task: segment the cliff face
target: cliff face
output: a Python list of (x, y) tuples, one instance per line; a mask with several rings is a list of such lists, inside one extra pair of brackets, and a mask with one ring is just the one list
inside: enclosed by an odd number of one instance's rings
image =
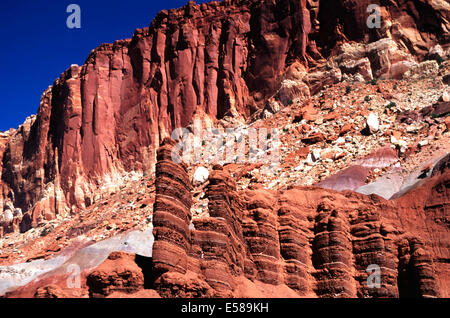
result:
[[(199, 5), (190, 2), (181, 9), (160, 12), (148, 28), (137, 30), (131, 39), (102, 45), (91, 52), (84, 65), (70, 67), (43, 94), (37, 115), (29, 118), (21, 127), (3, 136), (1, 150), (2, 164), (0, 201), (3, 209), (17, 207), (26, 212), (27, 227), (40, 221), (83, 208), (95, 200), (95, 192), (109, 183), (113, 189), (132, 171), (145, 172), (153, 169), (157, 146), (174, 128), (187, 126), (194, 115), (207, 116), (214, 120), (226, 116), (247, 118), (263, 107), (266, 100), (278, 91), (283, 71), (296, 60), (308, 68), (323, 65), (325, 57), (342, 52), (333, 51), (337, 44), (351, 41), (372, 42), (382, 38), (393, 38), (407, 53), (420, 59), (436, 42), (448, 43), (448, 4), (444, 1), (382, 1), (382, 29), (367, 29), (367, 4), (379, 1), (283, 0), (275, 1), (227, 0)], [(369, 67), (378, 72), (396, 61), (385, 60), (383, 53), (371, 54), (369, 50)], [(325, 72), (320, 78), (313, 77), (304, 81), (313, 94), (321, 85), (326, 84), (330, 74)]]
[[(153, 248), (153, 269), (154, 287), (162, 297), (245, 297), (243, 286), (247, 287), (253, 297), (258, 294), (257, 284), (263, 283), (276, 289), (275, 296), (283, 295), (283, 288), (287, 286), (299, 296), (314, 297), (448, 297), (448, 269), (447, 226), (441, 222), (448, 211), (449, 170), (439, 173), (415, 190), (396, 200), (387, 201), (377, 196), (366, 196), (350, 192), (340, 193), (324, 189), (301, 187), (280, 191), (271, 191), (256, 187), (239, 194), (230, 173), (217, 165), (212, 172), (207, 189), (209, 216), (191, 220), (190, 208), (191, 202), (189, 179), (182, 166), (174, 163), (170, 158), (171, 143), (167, 140), (159, 151), (156, 181), (156, 195), (154, 212), (155, 240)], [(379, 286), (375, 288), (367, 282), (374, 265), (378, 266), (380, 277)]]
[[(350, 191), (341, 192), (313, 187), (293, 187), (283, 190), (266, 190), (256, 183), (245, 190), (238, 190), (233, 176), (237, 171), (230, 167), (214, 166), (205, 185), (208, 202), (207, 213), (200, 217), (191, 213), (195, 194), (185, 165), (175, 163), (170, 156), (174, 141), (166, 137), (158, 151), (155, 182), (156, 192), (153, 210), (153, 240), (134, 238), (134, 247), (141, 245), (150, 248), (151, 252), (147, 257), (110, 252), (121, 247), (104, 241), (92, 245), (90, 252), (81, 248), (73, 254), (69, 254), (63, 265), (6, 294), (5, 297), (119, 297), (350, 297), (368, 298), (390, 297), (448, 297), (450, 288), (448, 235), (449, 185), (448, 155), (419, 186), (398, 199), (386, 200), (376, 195), (367, 196)], [(75, 289), (67, 284), (69, 272), (62, 267), (77, 265), (82, 268), (80, 286)], [(103, 264), (93, 266), (92, 251), (105, 255)], [(58, 235), (62, 241), (67, 230), (61, 229)], [(379, 280), (369, 278), (378, 272)]]

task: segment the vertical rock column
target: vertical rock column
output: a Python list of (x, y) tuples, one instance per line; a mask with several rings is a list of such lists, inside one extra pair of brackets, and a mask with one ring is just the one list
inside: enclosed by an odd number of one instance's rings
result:
[(157, 153), (156, 176), (156, 192), (153, 221), (154, 229), (153, 261), (155, 274), (156, 277), (168, 271), (175, 271), (183, 274), (186, 273), (188, 260), (187, 253), (190, 248), (190, 235), (189, 226), (191, 218), (190, 210), (192, 203), (191, 185), (184, 165), (177, 163), (172, 160), (172, 148), (176, 143), (170, 139), (166, 138), (162, 143)]
[(213, 171), (209, 179), (209, 183), (207, 193), (209, 201), (208, 207), (210, 216), (217, 218), (223, 218), (230, 227), (237, 240), (243, 240), (241, 222), (243, 215), (243, 206), (239, 199), (238, 194), (236, 191), (236, 185), (229, 173), (225, 171), (219, 166), (215, 166)]
[(254, 195), (248, 198), (247, 207), (247, 218), (251, 220), (244, 223), (243, 226), (244, 235), (252, 258), (256, 269), (256, 278), (265, 283), (276, 285), (284, 283), (283, 275), (283, 271), (280, 254), (280, 239), (278, 233), (278, 217), (276, 207), (274, 211), (274, 203), (276, 200), (270, 196), (270, 192), (265, 192), (262, 190), (254, 193)]
[(319, 297), (356, 297), (356, 293), (355, 282), (353, 278), (353, 265), (352, 244), (350, 234), (350, 226), (347, 220), (347, 216), (345, 212), (336, 210), (330, 203), (324, 201), (319, 204), (317, 210), (318, 214), (316, 220), (315, 229), (315, 235), (313, 247), (313, 263), (316, 270), (315, 274), (317, 283), (316, 288), (316, 292)]
[(205, 277), (208, 284), (213, 287), (217, 295), (221, 297), (230, 297), (234, 286), (233, 278), (242, 275), (244, 270), (245, 250), (240, 222), (242, 211), (242, 206), (238, 197), (235, 184), (229, 173), (223, 170), (222, 167), (215, 166), (210, 176), (207, 192), (210, 217), (194, 221), (195, 227), (193, 234), (193, 246), (190, 254), (200, 262), (200, 271)]
[[(359, 210), (357, 216), (351, 222), (351, 232), (353, 237), (352, 241), (356, 272), (355, 278), (359, 282), (358, 289), (358, 296), (366, 298), (369, 297), (398, 297), (397, 284), (397, 259), (395, 251), (395, 246), (392, 240), (390, 226), (385, 225), (381, 222), (379, 210), (373, 209), (369, 211)], [(373, 286), (368, 283), (368, 277), (372, 284), (374, 281), (369, 276), (377, 273), (369, 267), (374, 266), (379, 269), (380, 279), (380, 286)]]
[(309, 295), (312, 291), (312, 286), (310, 286), (311, 276), (309, 272), (312, 266), (311, 259), (312, 251), (310, 247), (310, 242), (309, 238), (312, 236), (312, 232), (309, 228), (309, 222), (307, 218), (297, 207), (293, 206), (287, 202), (282, 202), (278, 212), (280, 249), (281, 255), (285, 262), (284, 268), (285, 274), (285, 281), (286, 285), (295, 290), (302, 296)]
[(399, 244), (399, 262), (398, 271), (399, 269), (398, 279), (399, 297), (417, 298), (418, 297), (439, 297), (439, 289), (436, 282), (435, 270), (431, 255), (426, 250), (423, 243), (419, 240), (415, 238), (403, 239)]

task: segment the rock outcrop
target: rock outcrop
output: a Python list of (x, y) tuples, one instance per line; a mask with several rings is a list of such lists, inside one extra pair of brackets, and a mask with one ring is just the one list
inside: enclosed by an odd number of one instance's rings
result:
[[(424, 166), (420, 181), (393, 185), (384, 192), (389, 201), (371, 192), (377, 185), (358, 193), (374, 175), (394, 166), (420, 147), (447, 141), (449, 104), (447, 91), (421, 109), (397, 107), (392, 92), (411, 102), (402, 83), (428, 77), (437, 78), (439, 91), (448, 78), (449, 38), (450, 5), (444, 0), (385, 1), (303, 0), (226, 0), (198, 5), (191, 1), (180, 9), (159, 12), (148, 28), (136, 30), (132, 38), (102, 45), (92, 51), (82, 66), (72, 65), (43, 93), (37, 115), (29, 117), (18, 129), (0, 133), (0, 237), (21, 232), (31, 234), (19, 242), (4, 241), (11, 255), (24, 246), (30, 260), (49, 257), (70, 248), (69, 241), (97, 229), (94, 241), (110, 238), (139, 224), (155, 226), (144, 265), (126, 249), (103, 250), (94, 268), (84, 268), (80, 287), (69, 289), (65, 283), (68, 273), (49, 272), (8, 293), (7, 297), (432, 297), (450, 297), (448, 227), (450, 173), (447, 155), (434, 166)], [(264, 179), (261, 164), (202, 166), (196, 176), (172, 151), (176, 142), (169, 137), (175, 128), (190, 126), (193, 118), (202, 118), (212, 125), (265, 119), (253, 128), (270, 126), (278, 115), (286, 116), (289, 126), (284, 127), (284, 146), (297, 145), (282, 161), (293, 165)], [(367, 27), (368, 4), (380, 4), (380, 28)], [(309, 175), (319, 164), (328, 171), (328, 163), (344, 158), (350, 160), (315, 178)], [(373, 97), (352, 91), (376, 96), (386, 104), (382, 111), (365, 106)], [(317, 178), (301, 187), (303, 179), (291, 184), (277, 182), (289, 173), (293, 179)], [(133, 187), (122, 187), (133, 179), (146, 196), (133, 196)], [(428, 139), (414, 141), (414, 148), (403, 139), (407, 134)], [(76, 216), (52, 234), (58, 217), (66, 221)], [(358, 147), (377, 151), (365, 156), (352, 150)], [(291, 105), (298, 106), (293, 117), (285, 112)], [(377, 137), (392, 141), (383, 148)], [(344, 94), (343, 105), (332, 96)], [(249, 180), (245, 186), (237, 182), (241, 177)], [(140, 178), (155, 173), (151, 182)], [(149, 196), (154, 181), (155, 197)], [(91, 256), (84, 249), (83, 260)], [(34, 247), (42, 253), (29, 253)], [(361, 118), (366, 128), (358, 127)]]
[(139, 257), (121, 252), (112, 253), (103, 263), (82, 275), (79, 288), (67, 288), (67, 276), (47, 275), (47, 279), (37, 279), (7, 294), (7, 297), (277, 297), (449, 297), (449, 253), (448, 242), (449, 181), (450, 173), (444, 157), (436, 167), (434, 175), (412, 190), (395, 199), (386, 200), (376, 195), (364, 195), (349, 191), (338, 192), (330, 189), (297, 186), (282, 190), (266, 190), (257, 184), (239, 192), (230, 171), (234, 168), (215, 165), (211, 171), (206, 191), (208, 205), (207, 214), (193, 218), (191, 212), (193, 190), (185, 165), (172, 160), (172, 152), (175, 142), (166, 137), (158, 151), (156, 170), (156, 195), (154, 204), (152, 257)]
[[(157, 184), (164, 185), (159, 187), (155, 204), (155, 240), (154, 251), (155, 287), (162, 297), (184, 296), (201, 297), (241, 296), (239, 286), (245, 284), (265, 283), (279, 288), (288, 286), (299, 296), (320, 297), (434, 297), (448, 295), (448, 249), (445, 245), (446, 227), (439, 220), (448, 209), (448, 170), (430, 180), (416, 190), (424, 194), (417, 198), (413, 192), (390, 202), (375, 195), (366, 196), (351, 192), (339, 192), (311, 187), (297, 187), (279, 192), (267, 190), (257, 187), (238, 194), (230, 174), (220, 166), (214, 166), (207, 192), (209, 200), (209, 216), (192, 220), (194, 226), (190, 228), (190, 217), (188, 205), (176, 209), (167, 207), (163, 202), (180, 202), (180, 192), (184, 202), (189, 202), (189, 191), (173, 191), (175, 185), (181, 190), (187, 186), (180, 180), (187, 179), (181, 165), (174, 164), (167, 170), (170, 161), (162, 153), (169, 154), (170, 143), (166, 142), (159, 152), (159, 160), (157, 164)], [(380, 276), (377, 287), (369, 284), (372, 270), (378, 270)], [(431, 233), (416, 225), (417, 217), (422, 219), (418, 223), (429, 227), (434, 234), (441, 237), (430, 238)], [(176, 172), (168, 179), (168, 170)]]
[(122, 252), (114, 252), (109, 255), (108, 259), (87, 276), (86, 280), (86, 284), (89, 288), (90, 297), (104, 297), (119, 292), (127, 294), (131, 294), (144, 288), (144, 277), (141, 269), (134, 260), (136, 256)]
[[(196, 114), (205, 115), (213, 120), (228, 116), (245, 118), (265, 108), (267, 99), (273, 96), (274, 100), (268, 113), (279, 110), (277, 99), (283, 106), (294, 100), (302, 101), (325, 85), (336, 82), (346, 77), (363, 78), (400, 76), (418, 59), (434, 57), (426, 49), (448, 41), (449, 4), (444, 1), (394, 1), (381, 3), (381, 29), (371, 29), (366, 26), (368, 4), (380, 1), (361, 1), (228, 0), (197, 5), (192, 1), (180, 9), (160, 12), (148, 28), (136, 30), (132, 38), (102, 45), (92, 51), (82, 66), (72, 65), (43, 93), (37, 115), (29, 118), (16, 130), (11, 130), (1, 136), (0, 156), (1, 160), (0, 208), (5, 211), (8, 202), (24, 211), (22, 232), (44, 221), (82, 209), (95, 202), (97, 192), (113, 192), (130, 171), (152, 171), (158, 145), (175, 127), (185, 127)], [(436, 51), (446, 54), (445, 48)], [(366, 43), (358, 46), (354, 42)]]

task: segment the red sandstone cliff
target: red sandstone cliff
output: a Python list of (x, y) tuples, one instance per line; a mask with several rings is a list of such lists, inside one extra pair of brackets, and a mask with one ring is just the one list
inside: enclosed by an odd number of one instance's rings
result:
[[(233, 178), (221, 166), (216, 166), (210, 177), (207, 193), (209, 200), (209, 216), (193, 220), (194, 227), (190, 228), (190, 183), (182, 166), (174, 163), (170, 158), (171, 142), (166, 140), (159, 152), (156, 174), (157, 188), (154, 211), (155, 241), (153, 248), (154, 287), (162, 297), (246, 297), (244, 285), (251, 291), (252, 298), (258, 295), (258, 284), (268, 284), (276, 289), (272, 297), (283, 296), (283, 288), (287, 286), (301, 297), (448, 297), (449, 276), (448, 257), (448, 228), (444, 221), (449, 210), (449, 170), (439, 173), (419, 188), (396, 200), (387, 201), (377, 196), (367, 196), (348, 191), (343, 193), (311, 187), (298, 187), (276, 192), (254, 187), (238, 194)], [(367, 283), (368, 267), (373, 264), (380, 266), (381, 288), (370, 288)], [(203, 284), (203, 290), (196, 288)]]
[[(448, 236), (449, 174), (447, 161), (417, 188), (395, 199), (385, 200), (377, 196), (307, 187), (267, 190), (255, 185), (238, 193), (235, 178), (227, 169), (216, 165), (211, 173), (205, 195), (208, 200), (206, 215), (192, 219), (193, 191), (186, 167), (170, 160), (171, 141), (167, 138), (174, 128), (188, 126), (195, 115), (216, 120), (228, 117), (235, 121), (265, 117), (267, 112), (276, 112), (298, 98), (300, 104), (327, 85), (346, 80), (398, 79), (417, 66), (438, 42), (447, 49), (449, 41), (449, 3), (440, 0), (350, 1), (319, 0), (229, 0), (199, 5), (191, 3), (180, 9), (160, 12), (148, 28), (137, 30), (131, 39), (101, 45), (90, 53), (84, 65), (70, 67), (43, 93), (37, 115), (29, 118), (19, 128), (0, 135), (1, 176), (0, 185), (0, 216), (8, 209), (12, 219), (0, 232), (24, 232), (42, 221), (80, 211), (98, 201), (100, 193), (119, 192), (129, 173), (155, 172), (156, 197), (153, 209), (154, 241), (150, 275), (141, 269), (131, 255), (114, 254), (93, 272), (83, 274), (85, 282), (80, 290), (59, 289), (66, 278), (47, 277), (20, 288), (8, 296), (62, 297), (139, 295), (155, 297), (265, 297), (387, 297), (410, 296), (449, 297)], [(371, 3), (381, 3), (382, 26), (379, 30), (366, 28), (367, 6)], [(372, 264), (380, 265), (382, 274), (381, 288), (367, 288), (367, 267)], [(301, 141), (310, 145), (335, 137), (312, 132)], [(318, 112), (307, 102), (298, 116), (310, 120)], [(432, 106), (441, 108), (437, 116), (449, 113), (448, 100)], [(342, 183), (338, 175), (322, 183)], [(81, 232), (97, 223), (79, 225)], [(62, 235), (49, 244), (57, 251), (58, 241)], [(368, 168), (360, 180), (363, 185), (369, 173)], [(406, 120), (415, 121), (411, 113), (406, 113)], [(377, 88), (384, 96), (386, 85)], [(338, 118), (330, 112), (328, 121)], [(346, 132), (355, 133), (350, 125)], [(305, 146), (305, 157), (311, 151)], [(319, 103), (325, 108), (328, 100)], [(338, 134), (345, 136), (344, 127)]]
[[(181, 9), (160, 12), (148, 28), (137, 30), (131, 39), (101, 45), (90, 53), (84, 65), (70, 67), (43, 93), (37, 115), (30, 118), (18, 129), (2, 137), (1, 157), (2, 163), (0, 201), (28, 212), (26, 219), (28, 225), (82, 208), (96, 200), (94, 194), (105, 179), (118, 184), (126, 171), (150, 171), (155, 163), (155, 152), (160, 140), (169, 135), (173, 128), (187, 125), (195, 113), (206, 114), (214, 119), (228, 116), (247, 118), (265, 105), (265, 100), (277, 91), (282, 74), (290, 64), (297, 60), (308, 68), (324, 62), (323, 58), (335, 53), (334, 48), (338, 44), (350, 41), (373, 42), (382, 38), (392, 38), (408, 54), (420, 58), (436, 43), (448, 43), (448, 3), (441, 1), (382, 1), (382, 29), (370, 29), (366, 28), (367, 4), (380, 1), (228, 0), (199, 5), (190, 2)], [(399, 56), (371, 50), (368, 55), (374, 75), (390, 74), (391, 64), (398, 62)], [(307, 95), (316, 92), (323, 84), (338, 81), (340, 77), (327, 71), (305, 78)]]
[[(448, 238), (449, 184), (450, 171), (444, 165), (434, 172), (432, 177), (414, 190), (399, 198), (387, 201), (376, 195), (367, 196), (350, 191), (340, 192), (313, 187), (294, 187), (279, 191), (267, 190), (257, 185), (239, 192), (227, 166), (214, 166), (207, 185), (208, 212), (206, 216), (192, 218), (191, 209), (193, 199), (192, 188), (185, 165), (175, 163), (170, 156), (174, 142), (166, 138), (158, 151), (156, 169), (156, 194), (153, 212), (154, 235), (153, 254), (151, 258), (137, 257), (121, 253), (113, 253), (97, 268), (83, 273), (81, 285), (76, 289), (67, 287), (67, 273), (60, 270), (36, 280), (7, 294), (6, 297), (122, 297), (351, 297), (449, 297), (450, 278)], [(379, 287), (368, 285), (369, 266), (377, 265), (381, 276)]]

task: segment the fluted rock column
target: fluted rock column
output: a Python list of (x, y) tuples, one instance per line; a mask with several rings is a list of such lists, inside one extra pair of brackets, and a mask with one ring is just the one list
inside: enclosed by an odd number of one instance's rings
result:
[(205, 276), (206, 282), (213, 287), (217, 295), (227, 297), (231, 296), (234, 288), (234, 277), (242, 275), (244, 271), (245, 255), (245, 245), (243, 240), (241, 224), (242, 212), (243, 208), (237, 193), (235, 183), (228, 172), (224, 171), (221, 166), (215, 166), (209, 179), (209, 184), (207, 190), (207, 194), (209, 201), (208, 205), (210, 217), (197, 220), (194, 221), (195, 229), (192, 233), (193, 237), (193, 248), (190, 254), (199, 261), (201, 273)]
[[(352, 241), (356, 272), (355, 279), (360, 283), (357, 285), (359, 297), (398, 297), (397, 278), (397, 259), (395, 251), (396, 250), (392, 236), (386, 225), (382, 223), (379, 210), (374, 208), (367, 211), (361, 210), (354, 219), (350, 220), (351, 226)], [(369, 286), (368, 279), (376, 272), (369, 269), (374, 265), (379, 267), (380, 281), (378, 287)]]
[(318, 205), (315, 229), (315, 235), (313, 247), (313, 263), (316, 270), (315, 276), (317, 281), (316, 292), (319, 297), (356, 297), (355, 282), (353, 278), (353, 266), (352, 243), (350, 235), (350, 227), (345, 212), (339, 211), (328, 202), (324, 201)]
[(154, 270), (156, 275), (169, 271), (176, 271), (184, 274), (187, 269), (187, 252), (190, 248), (190, 235), (189, 226), (191, 218), (190, 210), (192, 203), (192, 196), (191, 192), (192, 188), (185, 166), (172, 160), (172, 149), (175, 143), (172, 139), (165, 139), (162, 143), (157, 153), (156, 176), (156, 194), (154, 206), (154, 213), (153, 220), (155, 241), (153, 247), (153, 258)]
[(277, 211), (273, 209), (276, 202), (275, 198), (271, 196), (269, 191), (261, 190), (248, 197), (246, 217), (250, 220), (243, 224), (244, 237), (247, 243), (250, 254), (256, 269), (256, 278), (262, 282), (274, 285), (280, 285), (283, 281), (283, 269), (280, 256), (280, 240), (278, 230), (278, 218)]
[(417, 298), (418, 297), (439, 297), (439, 289), (436, 282), (435, 270), (431, 255), (429, 253), (425, 248), (424, 244), (417, 238), (408, 238), (399, 243), (399, 265), (398, 267), (399, 297)]
[(313, 280), (309, 272), (312, 265), (311, 256), (312, 252), (309, 239), (313, 235), (310, 229), (310, 222), (305, 215), (295, 205), (284, 199), (278, 211), (278, 218), (279, 226), (278, 230), (280, 245), (280, 253), (285, 262), (284, 268), (285, 276), (285, 284), (298, 292), (302, 295), (308, 295), (312, 292), (311, 281)]

